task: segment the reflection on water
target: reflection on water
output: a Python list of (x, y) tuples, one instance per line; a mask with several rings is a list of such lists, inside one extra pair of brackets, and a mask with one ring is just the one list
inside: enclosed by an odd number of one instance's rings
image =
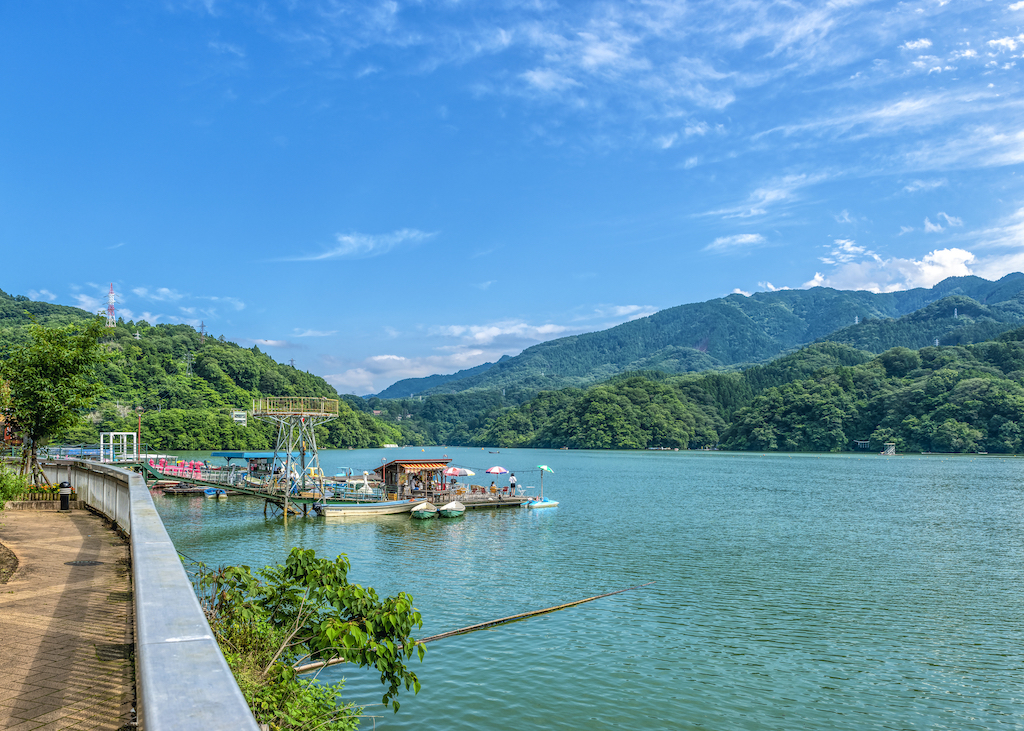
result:
[[(562, 502), (558, 509), (470, 511), (461, 519), (417, 521), (403, 515), (337, 519), (264, 517), (259, 499), (238, 497), (222, 502), (182, 496), (156, 499), (177, 548), (211, 564), (280, 562), (294, 544), (325, 555), (349, 554), (353, 581), (374, 586), (381, 595), (408, 590), (425, 618), (422, 636), (650, 581), (656, 584), (560, 612), (431, 644), (425, 662), (415, 667), (424, 687), (419, 696), (405, 695), (398, 715), (367, 705), (379, 728), (734, 729), (1019, 728), (1024, 710), (1024, 595), (1020, 592), (1024, 575), (1024, 460), (1008, 458), (652, 453), (503, 450), (500, 456), (450, 447), (421, 453), (419, 449), (321, 452), (325, 472), (348, 466), (368, 470), (386, 459), (447, 455), (480, 474), (497, 459), (526, 485), (537, 484), (536, 464), (548, 463), (556, 472), (545, 477), (545, 493)], [(348, 698), (379, 705), (380, 679), (354, 668), (334, 668), (330, 679), (346, 677)]]

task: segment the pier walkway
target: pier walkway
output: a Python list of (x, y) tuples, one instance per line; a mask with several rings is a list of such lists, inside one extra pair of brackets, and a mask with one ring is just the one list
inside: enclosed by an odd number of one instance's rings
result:
[[(122, 729), (130, 722), (134, 696), (133, 643), (133, 611), (128, 546), (100, 517), (84, 510), (62, 513), (49, 510), (10, 510), (0, 512), (0, 542), (16, 555), (20, 564), (7, 583), (0, 583), (0, 635), (3, 639), (3, 650), (0, 654), (0, 728), (10, 731), (35, 731), (45, 729)], [(94, 565), (68, 566), (68, 562), (96, 561)]]

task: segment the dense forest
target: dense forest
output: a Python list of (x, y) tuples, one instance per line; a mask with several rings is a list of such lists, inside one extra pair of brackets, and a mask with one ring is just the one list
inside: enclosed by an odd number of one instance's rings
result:
[(506, 446), (637, 449), (650, 447), (697, 448), (712, 446), (736, 450), (843, 451), (855, 449), (859, 440), (875, 451), (892, 441), (900, 451), (1015, 453), (1021, 451), (1024, 428), (1024, 327), (1002, 334), (995, 340), (967, 346), (934, 346), (913, 350), (899, 346), (876, 356), (836, 343), (820, 343), (769, 364), (734, 373), (674, 376), (654, 372), (621, 376), (585, 390), (571, 388), (545, 393), (500, 415), (474, 436), (470, 443)]
[[(371, 447), (402, 440), (401, 431), (392, 424), (372, 416), (363, 399), (341, 396), (322, 378), (276, 362), (257, 347), (246, 349), (220, 338), (202, 335), (189, 325), (154, 325), (118, 320), (116, 327), (106, 329), (101, 341), (107, 355), (95, 374), (106, 390), (96, 409), (88, 414), (80, 427), (62, 437), (66, 442), (97, 442), (101, 431), (136, 431), (141, 417), (143, 443), (150, 449), (266, 449), (274, 447), (275, 431), (272, 425), (250, 418), (244, 427), (232, 421), (231, 411), (251, 409), (252, 399), (261, 396), (318, 396), (341, 399), (338, 418), (317, 429), (318, 444), (325, 447)], [(28, 324), (33, 318), (42, 325), (53, 326), (86, 321), (92, 316), (79, 309), (35, 302), (0, 292), (0, 344), (6, 350), (26, 341)]]

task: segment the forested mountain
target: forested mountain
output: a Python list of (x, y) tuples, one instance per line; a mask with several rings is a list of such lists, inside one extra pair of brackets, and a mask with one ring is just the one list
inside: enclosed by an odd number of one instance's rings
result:
[[(488, 362), (478, 366), (446, 375), (436, 374), (425, 377), (404, 379), (396, 382), (376, 395), (377, 398), (388, 399), (398, 399), (407, 398), (441, 386), (449, 382), (477, 375), (491, 368), (496, 363)], [(511, 356), (505, 355), (498, 362), (504, 361)]]
[[(932, 343), (935, 336), (959, 343), (989, 336), (1024, 320), (1024, 309), (1020, 295), (1024, 288), (1024, 274), (1013, 273), (995, 282), (972, 276), (949, 278), (931, 288), (877, 294), (864, 291), (845, 291), (823, 288), (756, 293), (748, 297), (738, 294), (701, 303), (682, 305), (602, 331), (540, 343), (479, 373), (431, 387), (423, 395), (506, 388), (526, 394), (569, 386), (583, 386), (603, 381), (618, 373), (641, 370), (657, 370), (669, 373), (696, 372), (764, 362), (853, 325), (855, 319), (878, 324), (851, 331), (844, 341), (880, 353), (885, 343), (912, 336), (915, 347)], [(949, 297), (959, 297), (967, 309), (964, 323), (923, 327), (922, 321), (938, 313), (921, 315), (921, 319), (895, 327), (883, 326), (881, 322), (903, 317), (923, 307)]]
[(543, 393), (494, 419), (471, 440), (480, 445), (626, 449), (654, 447), (694, 448), (717, 445), (730, 449), (768, 451), (845, 451), (855, 449), (855, 440), (866, 440), (870, 449), (879, 451), (886, 442), (894, 442), (898, 451), (1019, 453), (1024, 447), (1024, 327), (1005, 333), (996, 340), (965, 346), (926, 347), (916, 351), (899, 347), (875, 356), (836, 343), (819, 343), (772, 363), (742, 372), (676, 376), (654, 373), (625, 375), (584, 390), (573, 388)]
[(846, 327), (829, 334), (825, 339), (846, 344), (876, 353), (895, 347), (921, 348), (933, 344), (937, 339), (939, 345), (966, 345), (991, 339), (1024, 321), (1024, 291), (1009, 299), (987, 306), (963, 295), (947, 296), (899, 319), (873, 319)]
[[(250, 418), (245, 428), (233, 422), (231, 411), (251, 409), (252, 399), (261, 396), (317, 396), (340, 398), (333, 387), (318, 376), (278, 363), (254, 346), (249, 350), (221, 338), (205, 337), (188, 325), (154, 325), (119, 320), (116, 326), (105, 330), (102, 342), (108, 357), (98, 368), (97, 376), (107, 392), (82, 428), (64, 436), (70, 442), (96, 442), (100, 431), (136, 431), (141, 413), (143, 442), (150, 449), (272, 449), (275, 431), (271, 425)], [(30, 316), (48, 326), (88, 321), (91, 316), (80, 309), (36, 302), (0, 292), (0, 345), (5, 350), (26, 341)], [(317, 430), (320, 446), (377, 446), (402, 439), (399, 428), (349, 406), (356, 398), (341, 398), (339, 417)]]

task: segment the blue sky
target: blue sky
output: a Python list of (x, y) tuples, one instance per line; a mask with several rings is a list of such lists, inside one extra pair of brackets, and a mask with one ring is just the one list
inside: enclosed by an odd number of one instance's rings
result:
[(830, 2), (398, 2), (176, 0), (142, 3), (77, 0), (64, 3), (4, 3), (0, 12), (0, 289), (94, 311), (113, 282), (121, 315), (154, 323), (192, 323), (325, 377), (342, 392), (372, 393), (399, 379), (470, 367), (550, 338), (601, 329), (663, 308), (729, 294), (818, 285), (881, 291), (931, 285), (947, 276), (973, 273), (992, 279), (1024, 268), (1024, 95), (1024, 1)]

